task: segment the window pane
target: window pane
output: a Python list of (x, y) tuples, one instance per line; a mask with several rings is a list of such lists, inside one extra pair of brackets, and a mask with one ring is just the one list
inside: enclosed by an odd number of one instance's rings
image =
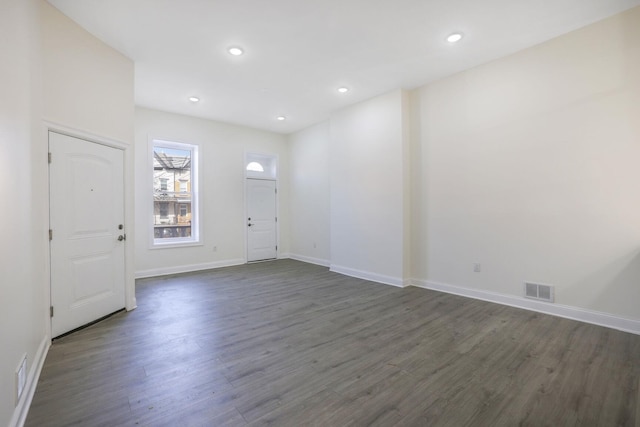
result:
[(254, 162), (250, 162), (246, 167), (247, 170), (249, 171), (260, 172), (264, 172), (264, 168), (260, 163), (253, 161)]
[(173, 144), (169, 147), (154, 143), (153, 151), (154, 207), (154, 239), (189, 239), (192, 235), (192, 195), (191, 191), (193, 179), (192, 166), (192, 149), (188, 146), (184, 149), (176, 148), (177, 144)]
[(159, 211), (160, 217), (161, 219), (165, 219), (168, 218), (168, 203), (164, 202), (160, 202), (158, 203), (159, 207)]

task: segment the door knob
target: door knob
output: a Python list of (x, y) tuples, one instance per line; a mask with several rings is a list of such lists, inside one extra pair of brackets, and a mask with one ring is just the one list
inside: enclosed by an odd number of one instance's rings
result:
[(127, 240), (126, 239), (126, 235), (119, 235), (117, 239), (119, 241)]

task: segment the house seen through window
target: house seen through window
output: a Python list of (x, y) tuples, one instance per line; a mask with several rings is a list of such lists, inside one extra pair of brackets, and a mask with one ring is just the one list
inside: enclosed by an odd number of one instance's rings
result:
[(192, 145), (159, 141), (154, 141), (153, 146), (153, 228), (154, 244), (160, 244), (194, 242), (198, 241), (196, 209), (197, 201), (195, 190), (196, 186), (194, 168), (197, 147)]

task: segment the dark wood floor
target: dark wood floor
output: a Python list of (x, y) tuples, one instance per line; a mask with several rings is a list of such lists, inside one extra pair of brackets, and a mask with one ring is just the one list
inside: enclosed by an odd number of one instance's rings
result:
[(284, 260), (175, 276), (137, 281), (138, 309), (123, 313), (54, 342), (45, 363), (26, 426), (221, 426), (225, 425), (326, 426), (627, 426), (640, 426), (640, 336), (531, 312), (417, 288), (401, 289), (331, 273), (325, 268), (289, 260)]

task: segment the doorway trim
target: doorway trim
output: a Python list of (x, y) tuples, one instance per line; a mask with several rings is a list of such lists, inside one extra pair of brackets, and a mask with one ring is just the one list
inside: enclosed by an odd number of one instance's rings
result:
[[(125, 261), (125, 310), (130, 311), (138, 307), (135, 295), (134, 254), (135, 227), (134, 206), (135, 189), (133, 185), (134, 179), (134, 143), (128, 144), (123, 141), (95, 134), (43, 119), (43, 138), (45, 138), (45, 150), (49, 151), (49, 132), (53, 132), (76, 138), (82, 139), (89, 142), (122, 150), (124, 157), (124, 215), (127, 234), (129, 238), (124, 241)], [(50, 246), (47, 239), (47, 256), (46, 272), (47, 280), (46, 292), (47, 310), (51, 303), (51, 259)], [(47, 324), (47, 336), (51, 339), (51, 323), (50, 320)], [(47, 209), (46, 216), (46, 230), (50, 229), (49, 214)], [(48, 210), (51, 202), (49, 192), (47, 192), (46, 206)], [(47, 189), (50, 184), (50, 178), (47, 171)]]
[[(280, 247), (280, 213), (279, 170), (279, 157), (277, 154), (262, 152), (244, 151), (243, 162), (242, 168), (244, 176), (243, 194), (244, 204), (244, 215), (243, 219), (244, 231), (244, 263), (248, 263), (249, 256), (248, 233), (247, 221), (248, 215), (248, 180), (266, 180), (275, 182), (276, 192), (276, 248), (276, 259), (279, 259), (281, 254)], [(247, 165), (255, 161), (262, 163), (266, 168), (264, 175), (247, 170)], [(254, 262), (262, 262), (260, 261), (251, 261)]]

